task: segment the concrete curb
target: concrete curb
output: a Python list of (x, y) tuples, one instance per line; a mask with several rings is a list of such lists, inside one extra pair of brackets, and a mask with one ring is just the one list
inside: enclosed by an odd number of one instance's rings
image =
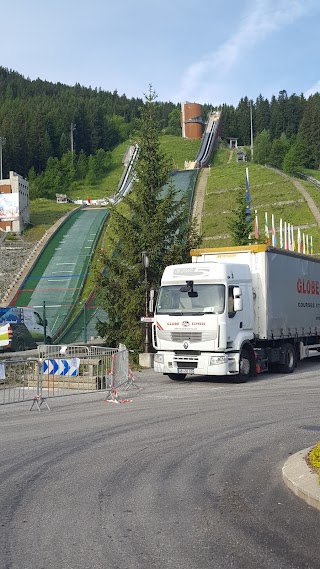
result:
[(305, 458), (309, 452), (313, 447), (309, 447), (293, 455), (287, 460), (282, 469), (282, 475), (285, 483), (296, 495), (304, 500), (310, 505), (320, 510), (320, 487), (318, 474), (312, 471), (306, 462)]

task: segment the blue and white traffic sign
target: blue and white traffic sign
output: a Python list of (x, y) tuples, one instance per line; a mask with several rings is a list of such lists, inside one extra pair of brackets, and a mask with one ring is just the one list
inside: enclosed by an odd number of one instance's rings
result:
[(71, 359), (54, 359), (44, 360), (43, 364), (42, 373), (44, 374), (64, 376), (77, 376), (79, 368), (80, 360), (79, 358), (73, 358)]

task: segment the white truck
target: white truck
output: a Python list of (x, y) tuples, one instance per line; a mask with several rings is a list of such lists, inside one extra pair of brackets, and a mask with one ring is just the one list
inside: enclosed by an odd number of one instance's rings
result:
[(52, 335), (50, 330), (38, 312), (31, 308), (9, 307), (0, 307), (0, 351), (23, 351), (26, 349), (36, 348), (38, 344), (46, 342), (48, 344), (52, 342)]
[(167, 266), (163, 274), (152, 325), (153, 346), (156, 351), (154, 358), (154, 370), (174, 379), (183, 379), (190, 374), (210, 376), (234, 376), (236, 382), (245, 382), (249, 377), (266, 370), (277, 370), (291, 374), (300, 359), (320, 355), (320, 259), (264, 245), (253, 245), (245, 247), (191, 250), (192, 263)]

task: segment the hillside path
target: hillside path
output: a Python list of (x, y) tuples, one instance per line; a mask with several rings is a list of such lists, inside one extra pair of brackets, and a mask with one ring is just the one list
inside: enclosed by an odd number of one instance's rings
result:
[(194, 203), (193, 206), (192, 218), (197, 220), (197, 227), (200, 233), (201, 229), (202, 213), (204, 201), (205, 192), (208, 178), (210, 175), (211, 167), (207, 167), (200, 170), (199, 178), (196, 190)]
[(279, 170), (271, 167), (265, 166), (269, 169), (274, 171), (286, 179), (292, 182), (296, 188), (302, 195), (307, 203), (308, 206), (314, 216), (318, 226), (320, 226), (320, 212), (314, 201), (310, 195), (301, 183), (290, 176)]

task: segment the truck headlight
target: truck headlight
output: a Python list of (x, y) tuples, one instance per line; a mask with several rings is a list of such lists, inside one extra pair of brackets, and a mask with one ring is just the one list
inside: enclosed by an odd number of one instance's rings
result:
[(223, 364), (227, 362), (227, 356), (225, 355), (219, 355), (217, 356), (211, 356), (210, 359), (209, 365), (216, 365)]
[(163, 364), (164, 362), (164, 355), (162, 354), (157, 354), (157, 352), (154, 356), (154, 361), (158, 363)]

